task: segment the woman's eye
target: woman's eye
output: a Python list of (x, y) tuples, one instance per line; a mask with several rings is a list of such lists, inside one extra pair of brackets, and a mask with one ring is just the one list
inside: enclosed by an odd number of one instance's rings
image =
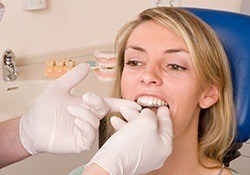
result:
[(127, 65), (131, 66), (132, 67), (137, 66), (141, 66), (144, 64), (142, 62), (130, 60), (131, 61), (127, 61), (126, 64)]
[(187, 68), (174, 64), (168, 64), (168, 66), (169, 68), (174, 70), (177, 71), (183, 71), (187, 69)]

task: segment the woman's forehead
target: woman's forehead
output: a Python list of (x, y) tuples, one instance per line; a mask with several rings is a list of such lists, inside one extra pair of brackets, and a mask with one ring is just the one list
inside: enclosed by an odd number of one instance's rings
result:
[(183, 50), (188, 52), (188, 49), (183, 39), (179, 37), (172, 31), (166, 27), (151, 20), (151, 21), (144, 22), (139, 25), (133, 30), (128, 39), (126, 45), (126, 49), (132, 46), (135, 47), (145, 49), (155, 48), (156, 47), (163, 50), (174, 49)]

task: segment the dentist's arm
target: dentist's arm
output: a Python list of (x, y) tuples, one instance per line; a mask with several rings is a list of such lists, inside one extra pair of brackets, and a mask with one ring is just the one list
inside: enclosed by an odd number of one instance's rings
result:
[[(43, 92), (26, 115), (7, 121), (0, 123), (0, 168), (16, 162), (28, 157), (32, 154), (36, 154), (42, 152), (68, 153), (79, 152), (84, 150), (77, 150), (74, 146), (75, 142), (72, 141), (76, 136), (71, 132), (76, 128), (74, 124), (74, 118), (67, 111), (67, 105), (78, 104), (82, 102), (81, 97), (75, 97), (69, 94), (70, 89), (83, 80), (89, 71), (89, 66), (86, 64), (81, 64), (71, 71), (50, 84)], [(68, 143), (66, 138), (61, 139), (59, 134), (69, 136)], [(72, 129), (64, 128), (66, 124), (70, 125)], [(79, 130), (77, 130), (78, 137), (83, 133)], [(62, 143), (61, 147), (56, 147), (56, 144)], [(83, 141), (79, 138), (79, 142)], [(65, 146), (65, 149), (60, 148)], [(45, 139), (50, 138), (49, 141)]]
[(0, 169), (3, 167), (21, 160), (30, 156), (30, 155), (22, 145), (20, 140), (19, 133), (19, 123), (20, 117), (10, 120), (0, 123)]
[(82, 175), (97, 175), (95, 174), (102, 175), (110, 175), (109, 173), (100, 166), (94, 163), (93, 163), (87, 167), (84, 171)]
[[(49, 84), (49, 85), (38, 98), (31, 108), (29, 112), (23, 116), (20, 120), (20, 139), (23, 146), (30, 154), (49, 153), (60, 154), (81, 153), (85, 151), (90, 149), (92, 142), (91, 142), (94, 138), (90, 137), (89, 144), (85, 144), (86, 140), (85, 136), (86, 136), (85, 130), (80, 129), (75, 126), (75, 117), (71, 116), (67, 110), (68, 106), (73, 104), (78, 105), (82, 103), (82, 98), (71, 95), (70, 92), (71, 89), (82, 81), (87, 75), (89, 71), (89, 64), (84, 63), (77, 66), (69, 72), (58, 79)], [(79, 123), (80, 128), (86, 129), (84, 123)]]
[[(82, 153), (90, 149), (95, 140), (100, 121), (108, 112), (116, 109), (110, 108), (107, 102), (104, 103), (100, 102), (90, 95), (86, 95), (82, 97), (77, 97), (70, 94), (70, 90), (85, 78), (89, 71), (89, 64), (84, 63), (77, 66), (69, 72), (49, 85), (33, 106), (29, 113), (21, 118), (20, 123), (20, 137), (22, 144), (26, 150), (33, 154), (43, 153), (44, 152), (58, 154), (63, 154)], [(124, 100), (116, 106), (120, 109), (119, 105), (127, 104), (131, 107), (141, 107), (133, 101), (128, 102)], [(72, 115), (67, 110), (70, 105), (77, 106), (76, 108), (71, 108), (72, 112), (79, 109), (82, 116)], [(80, 106), (84, 106), (83, 108), (78, 108)], [(107, 101), (113, 101), (111, 99)]]
[[(71, 89), (83, 80), (89, 71), (89, 66), (85, 63), (79, 65), (68, 73), (50, 84), (43, 92), (34, 104), (28, 113), (21, 118), (17, 118), (0, 124), (0, 168), (23, 159), (31, 155), (41, 153), (67, 154), (74, 153), (81, 153), (90, 149), (96, 137), (100, 119), (104, 117), (108, 112), (119, 111), (121, 106), (128, 106), (140, 110), (140, 106), (134, 102), (126, 100), (120, 100), (117, 104), (117, 99), (107, 98), (106, 101), (91, 100), (91, 95), (87, 94), (82, 97), (75, 97), (70, 94), (70, 89)], [(79, 108), (81, 116), (72, 116), (67, 110), (68, 105), (84, 106), (88, 108)], [(75, 112), (75, 108), (70, 108), (71, 111)]]

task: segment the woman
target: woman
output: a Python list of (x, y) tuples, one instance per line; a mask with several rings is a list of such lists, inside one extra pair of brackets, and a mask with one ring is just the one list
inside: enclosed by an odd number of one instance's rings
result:
[[(143, 155), (136, 162), (139, 164), (133, 167), (133, 171), (127, 171), (132, 165), (124, 160), (121, 156), (133, 156), (130, 151), (138, 147), (131, 148), (126, 154), (121, 154), (122, 150), (116, 147), (120, 144), (129, 144), (130, 139), (131, 135), (126, 135), (122, 130), (130, 131), (128, 127), (132, 130), (137, 131), (133, 126), (127, 126), (139, 117), (154, 116), (148, 111), (141, 113), (128, 109), (124, 109), (122, 114), (129, 122), (126, 124), (116, 118), (111, 121), (114, 127), (119, 131), (112, 136), (97, 153), (85, 171), (86, 174), (101, 167), (112, 175), (116, 168), (125, 167), (121, 168), (122, 172), (145, 173), (149, 175), (202, 174), (209, 174), (214, 175), (221, 174), (226, 175), (234, 173), (228, 169), (224, 168), (222, 161), (227, 149), (233, 141), (236, 127), (234, 113), (232, 86), (228, 62), (225, 52), (219, 40), (213, 30), (205, 23), (193, 15), (181, 9), (163, 7), (149, 9), (144, 11), (139, 15), (138, 19), (127, 24), (121, 29), (117, 37), (116, 44), (118, 56), (118, 71), (117, 78), (114, 89), (114, 97), (132, 100), (145, 107), (155, 112), (155, 116), (158, 121), (158, 126), (159, 132), (164, 125), (161, 125), (162, 110), (167, 116), (168, 110), (164, 106), (168, 106), (173, 126), (173, 139), (171, 136), (171, 131), (164, 133), (168, 141), (168, 146), (158, 149), (164, 149), (169, 151), (163, 152), (165, 157), (164, 164), (158, 163), (148, 169), (140, 165), (147, 161)], [(112, 147), (117, 158), (120, 163), (114, 163), (110, 157), (105, 155), (112, 154)], [(134, 132), (135, 138), (139, 139), (137, 132)], [(120, 139), (123, 135), (127, 142)], [(157, 148), (155, 143), (151, 151)], [(168, 127), (171, 128), (170, 122), (167, 122)], [(155, 159), (149, 160), (154, 164)], [(116, 165), (109, 166), (112, 162)], [(146, 146), (142, 142), (141, 147)], [(155, 155), (160, 150), (156, 150)], [(107, 117), (107, 121), (111, 120)]]

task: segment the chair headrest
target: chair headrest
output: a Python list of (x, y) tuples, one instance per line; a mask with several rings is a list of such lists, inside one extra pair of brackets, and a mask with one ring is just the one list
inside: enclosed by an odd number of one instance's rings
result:
[(232, 76), (234, 95), (234, 101), (236, 105), (237, 131), (236, 141), (243, 142), (247, 141), (250, 137), (250, 16), (246, 15), (229, 12), (214, 10), (204, 9), (188, 8), (184, 9), (194, 14), (203, 20), (212, 27), (217, 34), (221, 41), (223, 45), (229, 59)]

